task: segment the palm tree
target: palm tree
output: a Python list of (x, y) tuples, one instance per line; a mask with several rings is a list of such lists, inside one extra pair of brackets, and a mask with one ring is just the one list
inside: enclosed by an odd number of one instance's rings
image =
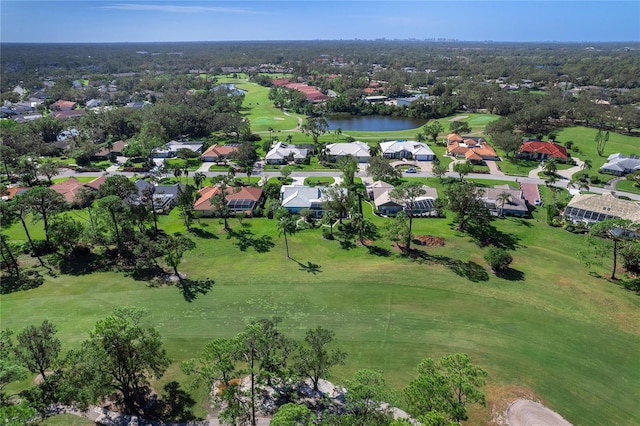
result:
[(335, 131), (335, 133), (338, 137), (339, 138), (342, 134), (342, 130), (341, 128), (337, 128)]
[(292, 142), (293, 136), (292, 134), (288, 134), (286, 137), (287, 144), (288, 143), (290, 144)]
[(177, 168), (175, 168), (173, 173), (175, 178), (179, 180), (182, 175), (182, 168), (181, 170), (178, 166)]
[(370, 156), (374, 157), (379, 155), (381, 151), (381, 149), (379, 143), (375, 142), (370, 145), (369, 150)]
[(188, 179), (189, 171), (186, 164), (182, 172), (183, 176), (185, 176), (186, 182), (188, 185)]
[(269, 139), (272, 141), (273, 140), (272, 133), (274, 131), (273, 127), (268, 127), (268, 129), (267, 129), (269, 133)]
[(542, 167), (544, 173), (550, 176), (554, 175), (557, 171), (557, 164), (555, 160), (554, 159), (550, 159), (546, 161), (545, 161)]
[(277, 226), (278, 232), (279, 230), (279, 235), (283, 235), (284, 237), (287, 258), (291, 259), (289, 252), (287, 234), (292, 235), (297, 231), (297, 226), (296, 221), (294, 217), (287, 213), (278, 219)]
[(500, 205), (500, 209), (499, 213), (500, 217), (504, 217), (504, 204), (509, 201), (511, 194), (505, 190), (498, 195), (496, 200)]
[(202, 172), (196, 172), (193, 177), (194, 184), (199, 190), (206, 178), (206, 175)]
[(587, 171), (587, 172), (592, 169), (593, 166), (592, 161), (591, 159), (585, 159), (582, 166), (582, 169)]

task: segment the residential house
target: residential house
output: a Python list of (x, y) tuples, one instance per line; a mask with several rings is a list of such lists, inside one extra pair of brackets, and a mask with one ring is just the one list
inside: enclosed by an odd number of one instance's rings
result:
[(370, 157), (370, 148), (368, 144), (360, 141), (356, 141), (351, 143), (340, 143), (328, 144), (326, 147), (326, 154), (330, 160), (334, 161), (341, 157), (350, 156), (356, 158), (359, 163), (367, 163)]
[(103, 175), (96, 178), (89, 182), (85, 183), (80, 182), (74, 177), (70, 177), (69, 179), (53, 184), (49, 188), (62, 195), (66, 202), (70, 204), (76, 203), (78, 202), (77, 197), (82, 188), (88, 188), (97, 191), (107, 178)]
[(179, 190), (185, 190), (185, 184), (163, 185), (155, 185), (147, 181), (140, 179), (135, 182), (138, 189), (138, 194), (132, 201), (133, 204), (138, 204), (142, 202), (142, 198), (146, 189), (153, 186), (154, 187), (153, 198), (154, 207), (157, 213), (168, 214), (177, 204), (177, 199)]
[[(529, 208), (523, 194), (522, 190), (512, 188), (508, 185), (501, 185), (491, 188), (483, 188), (483, 194), (481, 198), (491, 214), (495, 216), (503, 215), (525, 217), (529, 212)], [(506, 199), (502, 201), (502, 195), (504, 194)]]
[(64, 120), (70, 118), (74, 118), (82, 116), (86, 113), (84, 109), (79, 109), (77, 110), (53, 111), (51, 114), (52, 117), (56, 119)]
[(51, 112), (52, 111), (70, 111), (74, 110), (77, 104), (78, 103), (70, 101), (62, 100), (58, 100), (50, 105)]
[(87, 100), (86, 107), (89, 108), (95, 108), (100, 106), (101, 104), (102, 106), (103, 101), (99, 99), (92, 99), (88, 101)]
[(386, 141), (380, 143), (380, 149), (383, 157), (390, 159), (413, 159), (417, 161), (431, 161), (435, 159), (435, 154), (430, 147), (423, 143), (415, 141), (399, 140), (394, 141)]
[(93, 154), (91, 158), (93, 161), (97, 161), (110, 160), (118, 156), (121, 156), (124, 149), (127, 144), (121, 140), (113, 143), (112, 147), (108, 150), (105, 146), (101, 148)]
[(322, 187), (314, 187), (295, 185), (283, 185), (281, 188), (281, 204), (290, 214), (299, 214), (301, 210), (306, 209), (313, 211), (316, 217), (321, 217), (324, 211), (324, 202), (326, 198)]
[(446, 154), (453, 157), (462, 159), (462, 158), (473, 163), (481, 163), (484, 161), (497, 161), (501, 159), (491, 145), (488, 144), (484, 138), (478, 137), (465, 137), (454, 133), (447, 136), (447, 149)]
[[(243, 187), (227, 187), (225, 199), (230, 214), (243, 213), (250, 216), (254, 213), (255, 209), (260, 203), (262, 196), (262, 189), (257, 187), (241, 186)], [(209, 186), (198, 191), (198, 198), (194, 205), (194, 210), (199, 217), (208, 217), (215, 216), (210, 201), (213, 196), (221, 193), (222, 189), (218, 186)]]
[[(394, 200), (391, 196), (394, 186), (382, 181), (376, 181), (367, 187), (367, 192), (370, 198), (373, 202), (378, 213), (385, 216), (390, 216), (395, 215), (401, 211), (407, 210), (407, 205), (400, 200)], [(423, 186), (425, 193), (414, 200), (413, 207), (413, 216), (433, 216), (437, 214), (435, 207), (435, 201), (438, 197), (437, 192), (434, 188)]]
[(192, 151), (197, 153), (201, 153), (204, 144), (200, 142), (186, 142), (170, 141), (161, 148), (157, 148), (153, 150), (152, 155), (153, 158), (171, 158), (177, 155), (178, 150), (183, 149), (188, 149)]
[(310, 153), (307, 148), (301, 148), (295, 145), (289, 145), (283, 142), (275, 142), (265, 156), (265, 162), (268, 164), (286, 164), (290, 162), (302, 163)]
[(640, 203), (636, 201), (630, 201), (621, 199), (616, 197), (610, 193), (600, 194), (575, 194), (566, 207), (563, 213), (563, 218), (572, 222), (596, 223), (608, 219), (622, 219), (629, 220), (636, 223), (640, 221)]
[(619, 153), (610, 155), (607, 159), (607, 162), (599, 169), (603, 173), (613, 174), (617, 176), (621, 176), (635, 172), (640, 170), (640, 157), (636, 157), (635, 155), (627, 156)]
[(8, 187), (5, 191), (0, 197), (0, 200), (5, 201), (11, 200), (12, 198), (29, 190), (31, 188), (27, 187)]
[(551, 140), (545, 142), (537, 140), (530, 140), (523, 142), (519, 150), (518, 157), (527, 159), (543, 161), (549, 159), (556, 159), (560, 161), (567, 161), (570, 157), (567, 152), (565, 147), (555, 143)]
[(230, 155), (238, 150), (238, 145), (222, 145), (214, 144), (204, 151), (200, 157), (202, 161), (207, 162), (217, 162), (228, 159)]

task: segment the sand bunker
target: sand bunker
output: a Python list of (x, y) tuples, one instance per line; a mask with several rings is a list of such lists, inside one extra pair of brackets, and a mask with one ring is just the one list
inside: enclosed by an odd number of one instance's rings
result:
[(518, 399), (511, 404), (507, 410), (507, 424), (511, 426), (573, 426), (568, 422), (557, 413), (547, 408), (541, 404), (530, 400)]

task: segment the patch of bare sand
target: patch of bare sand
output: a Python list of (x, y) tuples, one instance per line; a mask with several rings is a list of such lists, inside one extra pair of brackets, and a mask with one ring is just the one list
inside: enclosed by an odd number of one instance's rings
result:
[(531, 400), (523, 399), (518, 399), (511, 404), (507, 410), (506, 417), (507, 425), (512, 426), (573, 426), (567, 421), (558, 414), (539, 403)]
[(448, 121), (450, 121), (452, 122), (457, 121), (463, 120), (469, 117), (464, 115), (462, 116), (458, 116), (454, 117)]

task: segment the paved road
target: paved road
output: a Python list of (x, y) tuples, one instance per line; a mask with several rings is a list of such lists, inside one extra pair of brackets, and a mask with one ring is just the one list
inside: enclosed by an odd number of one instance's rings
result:
[[(487, 180), (500, 180), (505, 181), (530, 183), (538, 185), (546, 185), (545, 181), (537, 177), (520, 177), (498, 174), (472, 174), (466, 176), (467, 178)], [(299, 181), (299, 179), (309, 177), (329, 177), (340, 178), (343, 174), (339, 171), (298, 171), (292, 173), (291, 177)], [(618, 195), (624, 195), (631, 199), (640, 201), (640, 194), (629, 193), (618, 191), (614, 191), (610, 188), (603, 188), (591, 186), (589, 192), (601, 194), (614, 192)], [(55, 177), (58, 178), (76, 176), (100, 176), (104, 173), (98, 172), (92, 172), (80, 173), (66, 168), (63, 172)], [(266, 180), (272, 177), (281, 177), (280, 171), (264, 171), (255, 169), (254, 176), (261, 176)], [(416, 173), (406, 174), (402, 175), (407, 178), (416, 177), (433, 177), (432, 172), (420, 170)], [(566, 188), (569, 182), (568, 178), (562, 178), (553, 186)], [(209, 177), (221, 175), (226, 175), (226, 172), (220, 171), (205, 171), (205, 175)], [(142, 177), (145, 173), (137, 173), (117, 172), (128, 177), (138, 176)], [(367, 178), (366, 172), (359, 171), (355, 175), (362, 178)], [(458, 174), (449, 172), (445, 176), (459, 178)], [(162, 177), (171, 177), (173, 173), (164, 173)], [(243, 173), (238, 176), (242, 177)]]

